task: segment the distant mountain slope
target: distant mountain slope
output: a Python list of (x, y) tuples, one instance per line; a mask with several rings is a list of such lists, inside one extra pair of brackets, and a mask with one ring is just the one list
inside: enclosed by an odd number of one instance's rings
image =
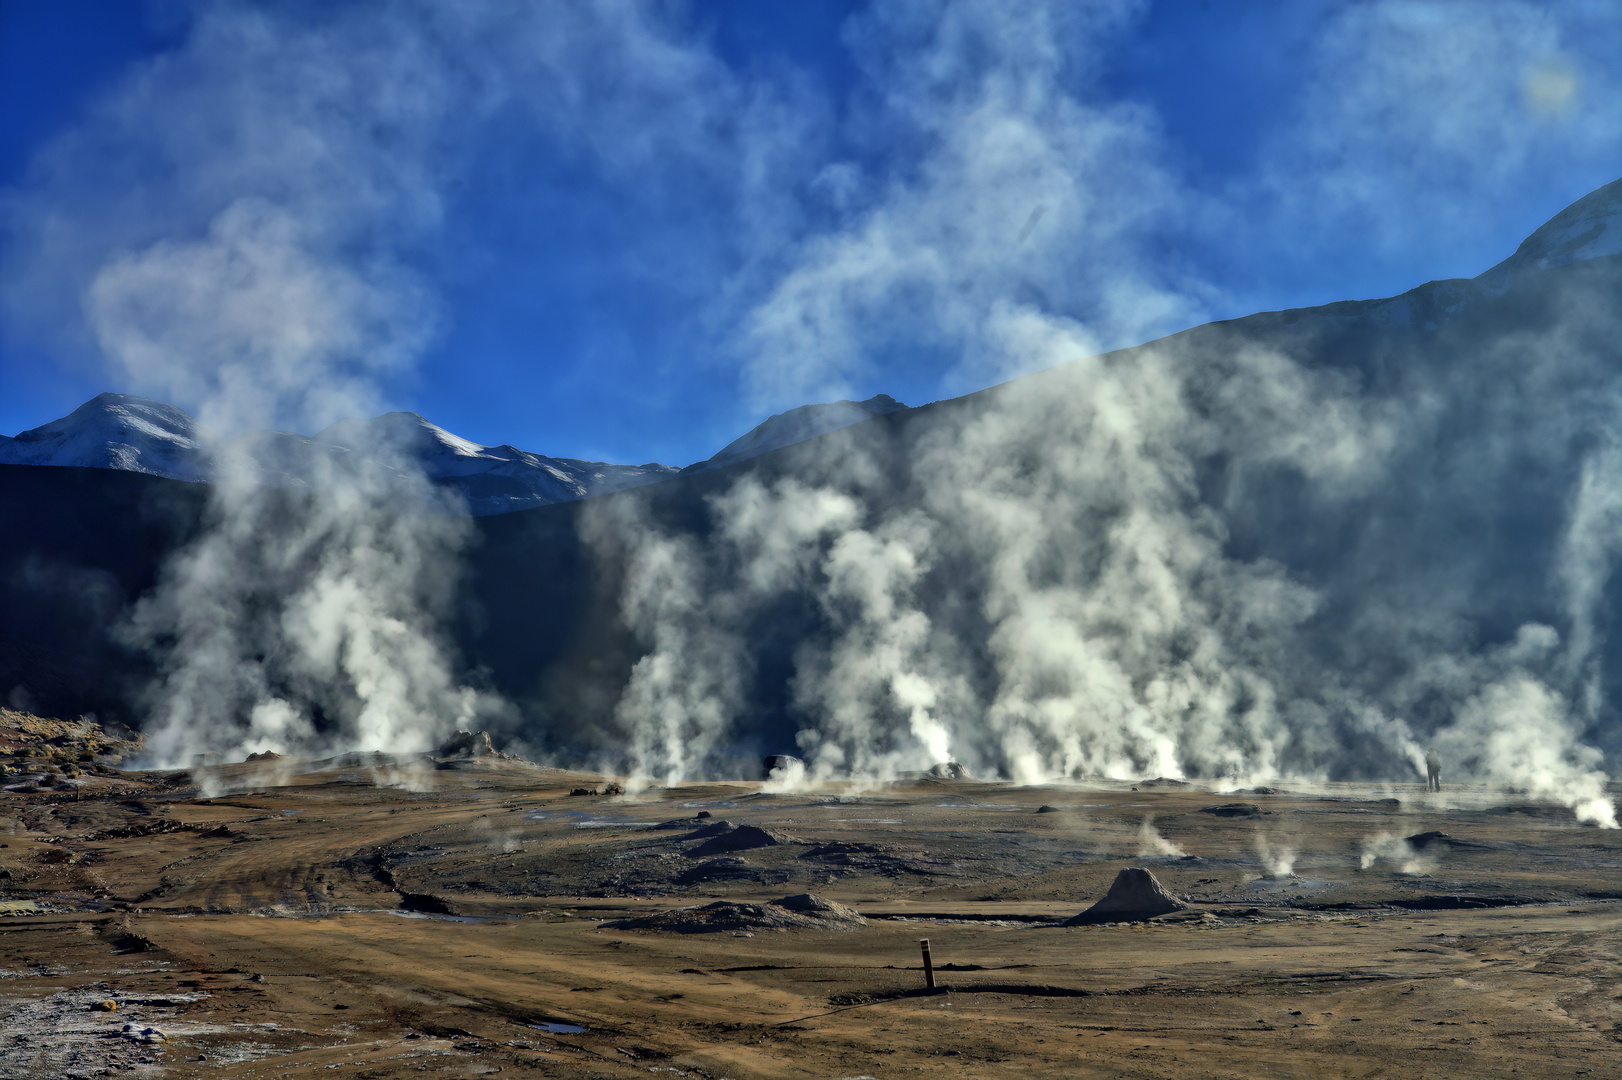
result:
[(1489, 270), (1478, 279), (1488, 286), (1496, 286), (1518, 271), (1553, 268), (1577, 262), (1622, 254), (1622, 178), (1592, 192), (1570, 205), (1531, 234), (1508, 259)]
[(588, 497), (663, 480), (678, 473), (676, 468), (654, 463), (632, 466), (553, 457), (523, 451), (506, 444), (489, 448), (454, 435), (412, 412), (393, 412), (369, 419), (342, 419), (316, 435), (314, 441), (365, 453), (367, 448), (389, 447), (420, 464), (431, 480), (461, 490), (477, 517)]
[(886, 394), (880, 394), (863, 401), (842, 400), (834, 403), (806, 405), (772, 416), (706, 460), (687, 467), (686, 472), (703, 471), (733, 464), (879, 416), (906, 409), (905, 405)]

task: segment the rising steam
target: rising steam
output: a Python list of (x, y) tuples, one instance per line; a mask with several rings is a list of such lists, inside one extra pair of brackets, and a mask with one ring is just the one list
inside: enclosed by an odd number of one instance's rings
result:
[[(405, 447), (384, 444), (368, 454), (321, 451), (295, 436), (263, 436), (257, 446), (211, 434), (247, 421), (294, 417), (315, 425), (368, 406), (376, 366), (408, 356), (420, 334), (411, 295), (393, 282), (363, 279), (320, 257), (290, 215), (255, 200), (230, 205), (196, 242), (163, 241), (109, 263), (90, 286), (88, 311), (105, 353), (139, 383), (199, 402), (214, 466), (206, 531), (168, 564), (159, 588), (136, 607), (126, 637), (159, 654), (162, 675), (149, 694), (148, 751), (158, 763), (177, 764), (201, 753), (342, 749), (421, 751), (473, 716), (474, 693), (457, 685), (433, 620), (449, 601), (467, 522), (412, 463)], [(264, 444), (277, 438), (304, 455), (296, 481), (266, 470)]]
[[(794, 481), (748, 478), (709, 502), (704, 542), (655, 522), (630, 562), (659, 572), (665, 612), (650, 606), (640, 572), (622, 597), (624, 622), (652, 645), (619, 709), (637, 747), (654, 737), (688, 777), (720, 768), (702, 749), (747, 744), (757, 621), (793, 596), (820, 614), (792, 655), (794, 737), (814, 776), (890, 777), (956, 756), (980, 774), (1029, 783), (1088, 777), (1421, 779), (1424, 743), (1438, 746), (1452, 778), (1515, 788), (1566, 803), (1580, 820), (1616, 825), (1594, 736), (1605, 693), (1600, 670), (1620, 481), (1611, 459), (1622, 419), (1586, 403), (1618, 399), (1608, 279), (1580, 274), (1436, 285), (1386, 305), (1303, 319), (1261, 317), (1098, 356), (1099, 344), (1198, 311), (1198, 291), (1176, 292), (1140, 264), (1129, 215), (1088, 214), (1124, 187), (1100, 171), (1145, 164), (1123, 148), (1120, 116), (1079, 107), (1060, 85), (1061, 61), (975, 5), (956, 5), (947, 23), (987, 50), (983, 72), (944, 95), (927, 74), (954, 54), (950, 33), (920, 45), (907, 18), (877, 18), (866, 28), (920, 68), (891, 102), (942, 135), (923, 167), (806, 251), (746, 322), (742, 342), (758, 393), (841, 386), (904, 325), (917, 348), (938, 349), (977, 373), (1047, 370), (896, 425), (876, 422), (790, 455)], [(1539, 534), (1541, 578), (1516, 593), (1502, 586), (1504, 554), (1482, 546), (1482, 530), (1538, 513), (1564, 523), (1562, 535)], [(1577, 480), (1565, 500), (1515, 483), (1524, 462)], [(1078, 290), (1077, 250), (1119, 271), (1114, 292)], [(1165, 177), (1147, 168), (1130, 186), (1152, 201)], [(1485, 311), (1515, 312), (1515, 333), (1486, 330)], [(1070, 315), (1107, 294), (1107, 317)], [(760, 551), (792, 574), (757, 572)], [(1031, 206), (1052, 208), (1029, 231)]]
[[(981, 776), (1029, 783), (1102, 777), (1419, 780), (1426, 745), (1443, 754), (1446, 780), (1516, 788), (1614, 828), (1605, 764), (1622, 644), (1609, 638), (1622, 508), (1622, 384), (1613, 270), (1513, 261), (1477, 280), (1440, 282), (1393, 301), (1256, 317), (1128, 346), (1244, 305), (1165, 252), (1240, 249), (1251, 236), (1309, 237), (1260, 249), (1295, 266), (1336, 266), (1332, 243), (1462, 242), (1480, 231), (1470, 199), (1583, 157), (1550, 155), (1549, 93), (1524, 106), (1529, 66), (1575, 47), (1532, 5), (1461, 17), (1460, 48), (1435, 56), (1389, 4), (1364, 4), (1325, 20), (1315, 83), (1254, 184), (1272, 205), (1226, 203), (1177, 173), (1147, 106), (1108, 99), (1100, 78), (1113, 42), (1143, 6), (923, 1), (873, 5), (844, 28), (861, 85), (858, 109), (805, 101), (793, 82), (749, 82), (653, 4), (347, 6), (313, 23), (280, 8), (204, 3), (187, 47), (142, 71), (40, 159), (38, 192), (6, 196), (9, 313), (74, 326), (133, 386), (191, 407), (215, 435), (210, 529), (174, 560), (127, 634), (161, 659), (147, 744), (166, 763), (210, 750), (418, 749), (493, 706), (465, 686), (443, 628), (469, 526), (394, 445), (368, 455), (315, 452), (302, 472), (275, 465), (298, 438), (244, 443), (246, 429), (312, 430), (376, 411), (434, 338), (438, 308), (421, 267), (480, 123), (541, 133), (542, 157), (590, 175), (639, 222), (685, 221), (692, 204), (728, 206), (701, 237), (671, 233), (615, 263), (605, 280), (660, 276), (762, 410), (870, 387), (878, 372), (944, 394), (1038, 371), (980, 394), (850, 429), (725, 475), (680, 513), (635, 493), (601, 501), (580, 518), (635, 654), (573, 718), (535, 713), (603, 765), (650, 783), (757, 772), (760, 751), (803, 755), (809, 780), (890, 778), (955, 759)], [(1571, 84), (1559, 107), (1573, 129), (1616, 130)], [(908, 162), (839, 159), (854, 144), (902, 147)], [(95, 187), (107, 154), (147, 184)], [(1457, 110), (1437, 109), (1433, 85), (1471, 91)]]
[[(434, 114), (433, 82), (386, 42), (363, 44), (342, 64), (331, 63), (341, 40), (278, 34), (254, 11), (203, 8), (187, 50), (146, 72), (55, 152), (60, 169), (100, 136), (164, 156), (173, 169), (149, 190), (150, 212), (114, 199), (123, 216), (108, 221), (91, 212), (73, 220), (84, 318), (120, 383), (186, 405), (199, 416), (213, 475), (204, 531), (166, 565), (158, 588), (136, 607), (123, 636), (156, 656), (160, 675), (147, 694), (147, 749), (156, 764), (188, 764), (195, 755), (346, 749), (420, 751), (475, 712), (477, 695), (459, 684), (436, 622), (458, 581), (457, 557), (468, 533), (464, 513), (434, 490), (404, 448), (382, 439), (368, 453), (353, 453), (275, 431), (245, 439), (257, 427), (313, 431), (339, 419), (379, 411), (382, 387), (413, 364), (433, 332), (436, 305), (398, 254), (433, 217), (435, 194), (423, 171), (424, 144), (411, 138), (390, 139), (388, 152), (367, 153), (368, 131), (421, 131)], [(196, 127), (153, 128), (170, 118), (150, 101), (187, 110)], [(193, 79), (214, 87), (205, 101), (187, 95)], [(329, 107), (335, 97), (356, 106), (353, 112)]]
[(1395, 867), (1401, 874), (1424, 874), (1432, 867), (1435, 861), (1418, 852), (1405, 839), (1389, 833), (1382, 833), (1372, 836), (1364, 837), (1360, 844), (1360, 869), (1366, 871), (1382, 863)]
[(1147, 815), (1139, 828), (1137, 855), (1141, 857), (1148, 856), (1164, 856), (1183, 857), (1186, 853), (1182, 847), (1162, 836), (1153, 824), (1153, 815)]
[(1297, 852), (1293, 846), (1276, 846), (1265, 831), (1259, 830), (1254, 835), (1254, 848), (1264, 870), (1265, 876), (1271, 879), (1280, 879), (1294, 876), (1294, 867), (1297, 857)]

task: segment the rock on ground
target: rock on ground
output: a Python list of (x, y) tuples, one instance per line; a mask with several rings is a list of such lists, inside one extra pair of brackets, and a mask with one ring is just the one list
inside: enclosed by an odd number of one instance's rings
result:
[(651, 915), (605, 922), (601, 925), (607, 929), (643, 929), (682, 933), (706, 933), (790, 929), (851, 930), (866, 925), (867, 920), (853, 909), (810, 893), (788, 896), (762, 904), (725, 901), (718, 901), (698, 907), (683, 908)]
[(1236, 802), (1211, 806), (1200, 808), (1199, 812), (1219, 817), (1237, 817), (1256, 816), (1262, 813), (1260, 806), (1253, 803)]
[[(688, 857), (705, 858), (740, 851), (794, 842), (792, 838), (768, 829), (750, 825), (744, 825), (728, 829), (715, 831), (701, 844), (685, 853)], [(709, 833), (709, 828), (697, 832)]]

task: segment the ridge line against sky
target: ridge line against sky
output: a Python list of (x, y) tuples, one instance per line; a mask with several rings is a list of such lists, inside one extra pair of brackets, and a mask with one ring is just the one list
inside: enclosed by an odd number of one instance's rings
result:
[[(955, 395), (1069, 358), (1021, 349), (1020, 320), (1032, 311), (1066, 321), (1068, 350), (1102, 351), (1254, 311), (1395, 294), (1434, 278), (1475, 276), (1497, 262), (1556, 211), (1622, 172), (1622, 10), (1599, 3), (842, 3), (344, 4), (6, 0), (0, 21), (0, 431), (32, 428), (107, 389), (156, 397), (192, 410), (248, 357), (275, 377), (211, 422), (286, 426), (348, 406), (411, 409), (477, 442), (602, 461), (697, 461), (775, 411), (885, 392), (913, 404)], [(201, 296), (194, 286), (236, 273), (232, 289)], [(318, 369), (322, 393), (298, 392)], [(273, 364), (253, 351), (274, 338)]]

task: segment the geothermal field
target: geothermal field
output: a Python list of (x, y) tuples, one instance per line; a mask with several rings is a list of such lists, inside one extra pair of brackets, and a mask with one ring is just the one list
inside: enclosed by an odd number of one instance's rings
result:
[(1622, 1078), (1622, 34), (1622, 3), (1175, 3), (1170, 0), (572, 0), (0, 0), (0, 1080), (560, 1077), (844, 1080), (1089, 1078)]
[[(177, 772), (123, 772), (103, 764), (119, 743), (99, 728), (7, 713), (0, 911), (1, 1076), (393, 1076), (984, 1077), (1615, 1076), (1622, 1057), (1622, 832), (1579, 824), (1570, 809), (1483, 787), (1336, 784), (1220, 791), (1165, 779), (1026, 786), (924, 776), (876, 786), (783, 790), (764, 782), (687, 784), (624, 794), (613, 781), (497, 755), (267, 759)], [(1072, 925), (1130, 867), (1140, 888)], [(936, 988), (927, 988), (919, 939), (929, 940)]]

